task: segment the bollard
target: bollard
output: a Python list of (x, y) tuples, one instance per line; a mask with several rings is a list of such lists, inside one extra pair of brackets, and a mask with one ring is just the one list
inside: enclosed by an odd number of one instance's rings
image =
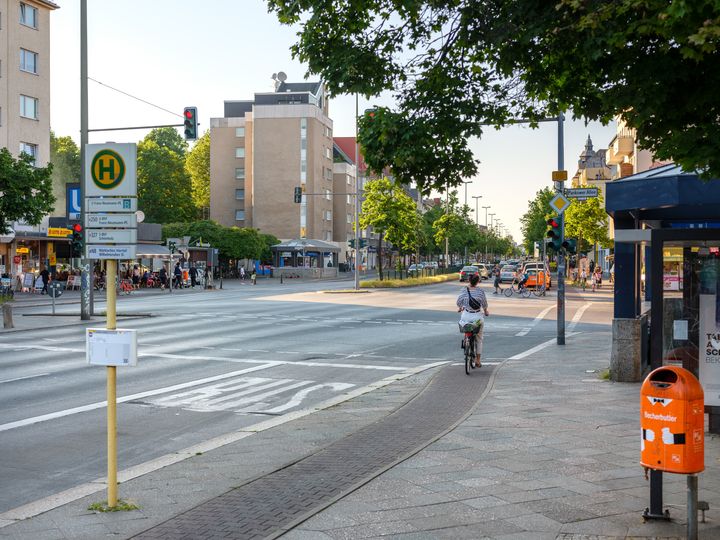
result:
[(6, 303), (2, 305), (3, 317), (3, 324), (4, 328), (14, 328), (12, 316), (12, 303)]

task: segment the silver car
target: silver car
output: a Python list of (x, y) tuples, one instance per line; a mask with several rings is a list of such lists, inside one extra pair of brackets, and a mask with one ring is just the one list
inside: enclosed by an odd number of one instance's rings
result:
[(489, 272), (486, 266), (482, 263), (474, 263), (471, 265), (477, 267), (478, 271), (479, 274), (481, 279), (488, 279), (489, 277)]
[(500, 281), (504, 283), (505, 282), (511, 282), (515, 279), (517, 267), (513, 265), (506, 265), (501, 268), (500, 277)]

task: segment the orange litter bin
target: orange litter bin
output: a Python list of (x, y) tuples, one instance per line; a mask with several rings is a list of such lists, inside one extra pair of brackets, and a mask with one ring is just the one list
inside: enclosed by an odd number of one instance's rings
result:
[(681, 474), (692, 474), (704, 471), (704, 393), (699, 381), (691, 372), (681, 367), (666, 366), (654, 370), (646, 378), (641, 387), (641, 464), (645, 467), (655, 470)]

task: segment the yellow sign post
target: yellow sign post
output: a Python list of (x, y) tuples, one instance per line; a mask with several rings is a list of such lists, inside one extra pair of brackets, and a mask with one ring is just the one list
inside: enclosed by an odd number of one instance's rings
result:
[[(107, 457), (108, 507), (113, 508), (117, 506), (117, 411), (116, 386), (116, 366), (107, 366)], [(116, 290), (117, 260), (106, 260), (106, 279), (107, 287), (106, 300), (107, 306), (106, 310), (107, 314), (106, 329), (111, 330), (116, 330)]]

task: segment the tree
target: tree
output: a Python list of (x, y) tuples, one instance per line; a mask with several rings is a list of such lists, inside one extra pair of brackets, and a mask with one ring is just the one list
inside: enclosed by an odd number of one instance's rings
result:
[(16, 221), (23, 221), (31, 225), (36, 225), (40, 223), (45, 215), (52, 211), (55, 199), (52, 193), (52, 182), (51, 178), (53, 167), (52, 163), (45, 167), (35, 167), (33, 158), (24, 152), (16, 160), (6, 148), (0, 148), (0, 234), (5, 234), (11, 231), (11, 224)]
[(185, 169), (183, 157), (166, 147), (162, 147), (148, 136), (138, 144), (138, 201), (140, 209), (145, 213), (147, 222), (164, 223), (171, 223), (181, 221), (189, 221), (195, 218), (197, 212), (192, 200), (191, 185), (190, 179)]
[(521, 218), (521, 230), (523, 234), (523, 244), (528, 254), (533, 252), (535, 242), (542, 243), (546, 241), (547, 221), (553, 212), (549, 205), (550, 200), (554, 197), (555, 193), (551, 188), (547, 187), (537, 192), (533, 200), (528, 202), (528, 211)]
[(210, 131), (208, 130), (197, 141), (186, 157), (186, 168), (191, 178), (192, 192), (192, 197), (194, 205), (201, 210), (208, 209), (210, 205)]
[(298, 41), (293, 47), (293, 55), (309, 65), (309, 72), (319, 74), (332, 94), (360, 93), (368, 97), (387, 90), (396, 93), (397, 111), (379, 109), (373, 118), (362, 118), (360, 137), (366, 161), (374, 171), (389, 166), (400, 183), (416, 181), (422, 190), (460, 184), (461, 178), (475, 174), (477, 166), (467, 145), (468, 137), (482, 135), (483, 123), (501, 127), (520, 117), (535, 121), (568, 110), (587, 119), (608, 122), (618, 115), (637, 131), (639, 144), (661, 159), (672, 159), (689, 170), (702, 170), (708, 176), (720, 177), (720, 94), (715, 90), (720, 84), (720, 11), (716, 0), (555, 0), (437, 1), (423, 0), (355, 0), (351, 2), (319, 2), (315, 0), (267, 0), (282, 23), (302, 25)]
[(609, 243), (608, 232), (608, 216), (605, 210), (602, 196), (588, 198), (584, 201), (575, 201), (564, 211), (565, 229), (565, 237), (578, 239), (578, 251), (585, 251), (596, 244), (604, 245)]
[(67, 182), (80, 182), (81, 169), (80, 154), (80, 150), (74, 140), (69, 136), (56, 137), (54, 132), (50, 131), (50, 161), (53, 165), (53, 170), (52, 175), (53, 181), (64, 186)]
[(360, 217), (360, 228), (372, 227), (379, 235), (378, 243), (379, 277), (383, 280), (382, 265), (382, 242), (384, 237), (390, 242), (401, 249), (411, 249), (416, 243), (415, 231), (419, 228), (419, 222), (414, 201), (400, 186), (385, 177), (367, 182), (364, 189), (365, 200), (363, 201)]
[(151, 130), (144, 139), (144, 141), (153, 141), (163, 148), (166, 148), (184, 159), (187, 152), (188, 146), (187, 142), (178, 132), (175, 128), (167, 127), (157, 128)]

